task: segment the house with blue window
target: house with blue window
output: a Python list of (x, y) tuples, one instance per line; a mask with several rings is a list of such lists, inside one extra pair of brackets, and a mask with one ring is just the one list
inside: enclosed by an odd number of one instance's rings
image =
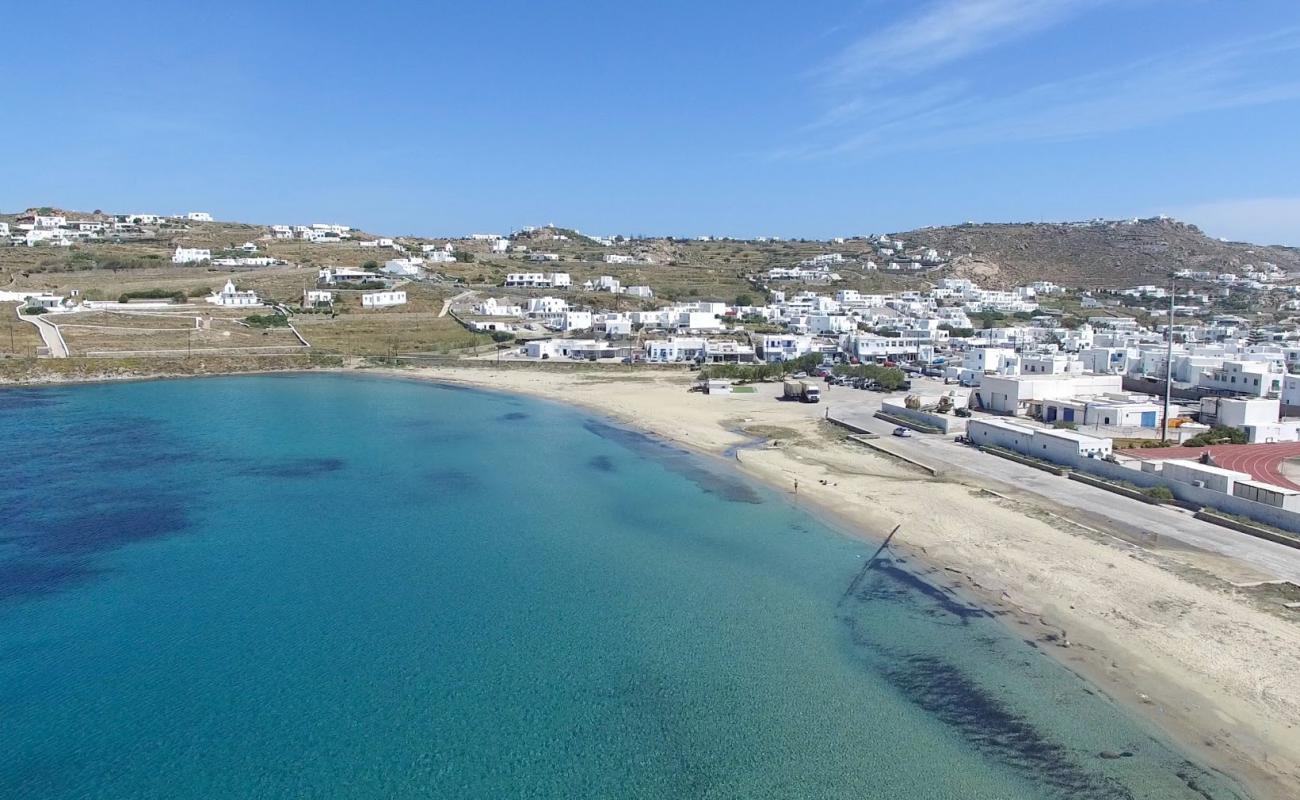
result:
[[(1121, 393), (1110, 393), (1102, 395), (1045, 400), (1042, 407), (1042, 418), (1045, 423), (1073, 423), (1080, 426), (1094, 426), (1118, 428), (1157, 428), (1162, 410), (1162, 404), (1148, 395)], [(1171, 415), (1175, 415), (1179, 409), (1171, 409)]]

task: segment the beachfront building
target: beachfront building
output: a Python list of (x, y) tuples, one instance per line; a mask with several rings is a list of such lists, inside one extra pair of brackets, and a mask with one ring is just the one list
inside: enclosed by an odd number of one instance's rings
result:
[(967, 436), (975, 446), (992, 446), (1059, 464), (1073, 464), (1083, 458), (1104, 458), (1112, 453), (1112, 442), (1110, 438), (1090, 436), (1076, 431), (1036, 428), (1003, 419), (971, 419), (967, 425)]
[(682, 362), (696, 360), (704, 350), (706, 340), (701, 337), (671, 337), (661, 340), (650, 340), (645, 342), (646, 359), (651, 362)]
[(369, 292), (362, 295), (362, 304), (363, 308), (377, 309), (407, 304), (407, 293), (402, 290), (386, 290), (384, 291)]
[(813, 337), (805, 335), (781, 334), (768, 334), (763, 336), (761, 347), (762, 360), (768, 363), (777, 363), (792, 360), (809, 353), (813, 352)]

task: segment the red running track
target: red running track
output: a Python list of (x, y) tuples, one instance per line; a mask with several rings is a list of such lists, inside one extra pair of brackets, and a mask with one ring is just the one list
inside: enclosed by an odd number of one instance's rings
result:
[(1288, 443), (1245, 445), (1218, 445), (1200, 448), (1174, 447), (1117, 451), (1122, 454), (1150, 460), (1176, 459), (1198, 459), (1203, 452), (1209, 452), (1213, 458), (1214, 464), (1222, 468), (1249, 474), (1256, 480), (1300, 491), (1300, 485), (1286, 478), (1281, 471), (1282, 464), (1287, 460), (1300, 458), (1300, 442)]

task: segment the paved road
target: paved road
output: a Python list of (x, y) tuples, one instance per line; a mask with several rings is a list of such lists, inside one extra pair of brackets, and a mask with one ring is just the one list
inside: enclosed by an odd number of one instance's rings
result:
[(57, 327), (41, 316), (29, 316), (19, 317), (35, 324), (44, 342), (50, 357), (55, 358), (68, 358), (68, 351), (66, 345), (58, 331)]
[(978, 480), (1001, 484), (997, 489), (1011, 494), (1026, 492), (1044, 497), (1063, 507), (1084, 513), (1070, 516), (1087, 525), (1088, 516), (1100, 517), (1124, 530), (1168, 537), (1194, 547), (1232, 557), (1277, 577), (1300, 583), (1300, 550), (1252, 537), (1194, 518), (1191, 513), (1175, 507), (1150, 505), (1118, 496), (1113, 493), (979, 451), (975, 448), (955, 443), (952, 437), (920, 434), (907, 438), (889, 436), (895, 426), (872, 416), (879, 407), (882, 396), (876, 393), (837, 389), (830, 394), (828, 407), (833, 416), (889, 438), (881, 443), (888, 448), (937, 469), (958, 471)]
[(438, 315), (440, 317), (445, 317), (453, 304), (478, 293), (473, 290), (469, 290), (460, 293), (444, 301)]

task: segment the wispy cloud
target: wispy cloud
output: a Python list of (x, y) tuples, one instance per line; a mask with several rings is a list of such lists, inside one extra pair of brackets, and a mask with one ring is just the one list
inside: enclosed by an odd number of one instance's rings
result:
[(816, 71), (830, 84), (883, 83), (892, 77), (926, 71), (1050, 27), (1089, 7), (1098, 5), (1106, 0), (935, 0), (917, 14), (879, 29), (856, 40)]
[(1073, 140), (1150, 126), (1192, 114), (1257, 106), (1300, 98), (1300, 76), (1278, 68), (1300, 53), (1300, 28), (1291, 28), (1206, 48), (1186, 49), (1132, 61), (1120, 66), (1000, 93), (970, 89), (954, 97), (952, 82), (904, 94), (885, 90), (845, 99), (800, 131), (800, 144), (778, 151), (778, 158), (805, 158), (880, 155), (906, 151), (962, 148), (1009, 141)]
[(1207, 234), (1240, 241), (1300, 246), (1300, 197), (1266, 197), (1222, 200), (1169, 209), (1163, 212), (1200, 226)]

